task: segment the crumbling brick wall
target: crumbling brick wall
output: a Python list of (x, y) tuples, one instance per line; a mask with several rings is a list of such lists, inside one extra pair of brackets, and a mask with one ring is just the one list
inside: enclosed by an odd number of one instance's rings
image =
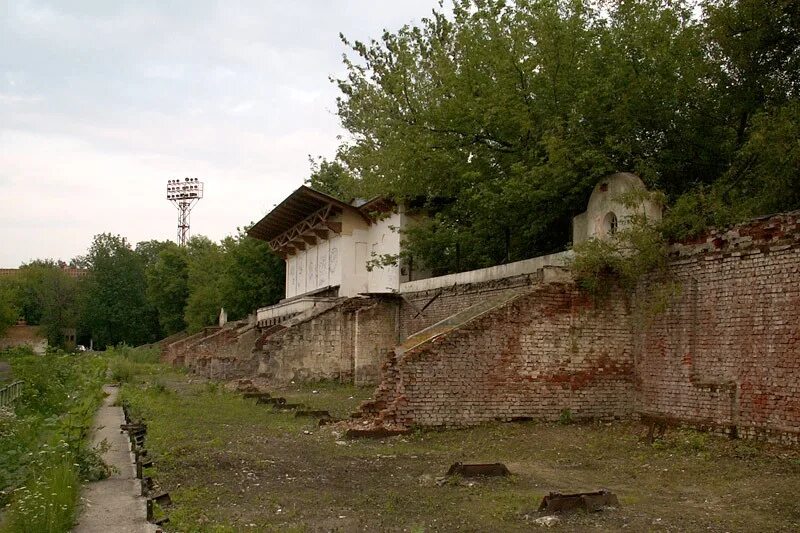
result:
[[(413, 349), (386, 366), (383, 382), (364, 412), (407, 424), (434, 425), (468, 425), (496, 418), (532, 417), (552, 420), (567, 408), (575, 418), (636, 415), (640, 413), (745, 436), (798, 443), (800, 426), (800, 212), (761, 219), (690, 242), (675, 245), (668, 277), (644, 281), (632, 299), (616, 292), (597, 310), (572, 285), (548, 284), (445, 335)], [(437, 318), (462, 310), (486, 295), (491, 286), (448, 289), (437, 309), (435, 300), (424, 327)], [(404, 302), (400, 320), (407, 332), (418, 310)]]
[(540, 279), (536, 273), (484, 282), (467, 284), (415, 292), (406, 292), (401, 294), (403, 302), (400, 309), (399, 322), (399, 337), (403, 339), (419, 331), (451, 316), (485, 299), (530, 285)]
[(542, 285), (533, 292), (516, 298), (512, 302), (469, 322), (450, 333), (414, 348), (403, 354), (395, 365), (386, 368), (393, 373), (393, 387), (383, 387), (383, 393), (376, 403), (387, 405), (381, 416), (406, 424), (458, 426), (498, 419), (531, 418), (554, 420), (569, 413), (574, 418), (607, 418), (628, 416), (632, 413), (634, 388), (632, 343), (627, 323), (625, 306), (621, 299), (612, 299), (602, 308), (594, 308), (590, 300), (570, 285), (552, 283)]
[(192, 362), (188, 366), (196, 372), (209, 378), (226, 380), (240, 378), (253, 375), (258, 369), (258, 359), (254, 349), (259, 330), (252, 325), (241, 327), (225, 328), (215, 334), (201, 340), (194, 348), (195, 355)]
[(379, 382), (381, 377), (381, 368), (390, 352), (398, 342), (397, 318), (399, 307), (398, 303), (395, 299), (381, 298), (376, 298), (373, 304), (355, 311), (353, 352), (354, 374), (354, 381), (356, 385), (373, 384)]
[(728, 231), (711, 234), (700, 241), (676, 246), (668, 280), (652, 281), (638, 291), (637, 306), (652, 309), (654, 300), (672, 292), (664, 313), (641, 317), (631, 325), (637, 336), (637, 411), (738, 435), (797, 443), (800, 435), (800, 232), (797, 213), (756, 220)]
[(378, 383), (380, 375), (379, 370), (386, 349), (396, 343), (396, 302), (379, 298), (353, 298), (310, 318), (276, 332), (264, 341), (257, 373), (276, 384), (283, 384), (293, 381), (307, 381), (336, 380), (361, 384)]

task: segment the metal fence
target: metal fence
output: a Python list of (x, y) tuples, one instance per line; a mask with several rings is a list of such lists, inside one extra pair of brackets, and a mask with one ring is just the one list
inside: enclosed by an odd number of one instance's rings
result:
[(20, 397), (22, 393), (23, 387), (23, 381), (16, 381), (0, 389), (0, 407), (3, 407), (11, 403)]

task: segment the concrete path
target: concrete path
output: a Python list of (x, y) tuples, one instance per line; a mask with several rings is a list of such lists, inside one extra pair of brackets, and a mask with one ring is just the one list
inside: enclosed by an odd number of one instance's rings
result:
[(105, 439), (111, 447), (102, 457), (106, 463), (115, 467), (116, 471), (108, 479), (88, 484), (82, 490), (78, 524), (73, 530), (74, 533), (134, 533), (154, 532), (157, 528), (146, 521), (145, 499), (140, 496), (140, 482), (135, 477), (135, 471), (127, 435), (120, 432), (120, 425), (124, 423), (122, 408), (114, 405), (119, 388), (105, 385), (104, 390), (108, 395), (105, 399), (95, 418), (92, 442), (95, 446)]

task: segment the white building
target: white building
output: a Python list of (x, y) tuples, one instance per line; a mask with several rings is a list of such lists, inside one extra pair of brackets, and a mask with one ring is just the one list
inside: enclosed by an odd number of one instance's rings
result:
[(285, 299), (276, 306), (271, 306), (269, 312), (259, 310), (259, 321), (308, 309), (313, 303), (325, 298), (352, 297), (359, 294), (397, 293), (401, 282), (422, 277), (405, 266), (401, 269), (398, 262), (376, 266), (382, 259), (398, 258), (401, 251), (401, 232), (412, 220), (403, 207), (381, 197), (352, 205), (303, 185), (291, 194), (248, 231), (249, 236), (263, 240), (286, 261), (286, 286)]

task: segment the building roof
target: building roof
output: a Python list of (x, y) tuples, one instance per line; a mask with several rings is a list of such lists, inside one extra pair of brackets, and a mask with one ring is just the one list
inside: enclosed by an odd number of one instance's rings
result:
[(255, 238), (269, 242), (287, 231), (302, 221), (328, 206), (339, 212), (350, 211), (363, 218), (369, 224), (370, 218), (361, 210), (336, 198), (305, 186), (301, 186), (280, 203), (270, 212), (247, 231), (248, 235)]

